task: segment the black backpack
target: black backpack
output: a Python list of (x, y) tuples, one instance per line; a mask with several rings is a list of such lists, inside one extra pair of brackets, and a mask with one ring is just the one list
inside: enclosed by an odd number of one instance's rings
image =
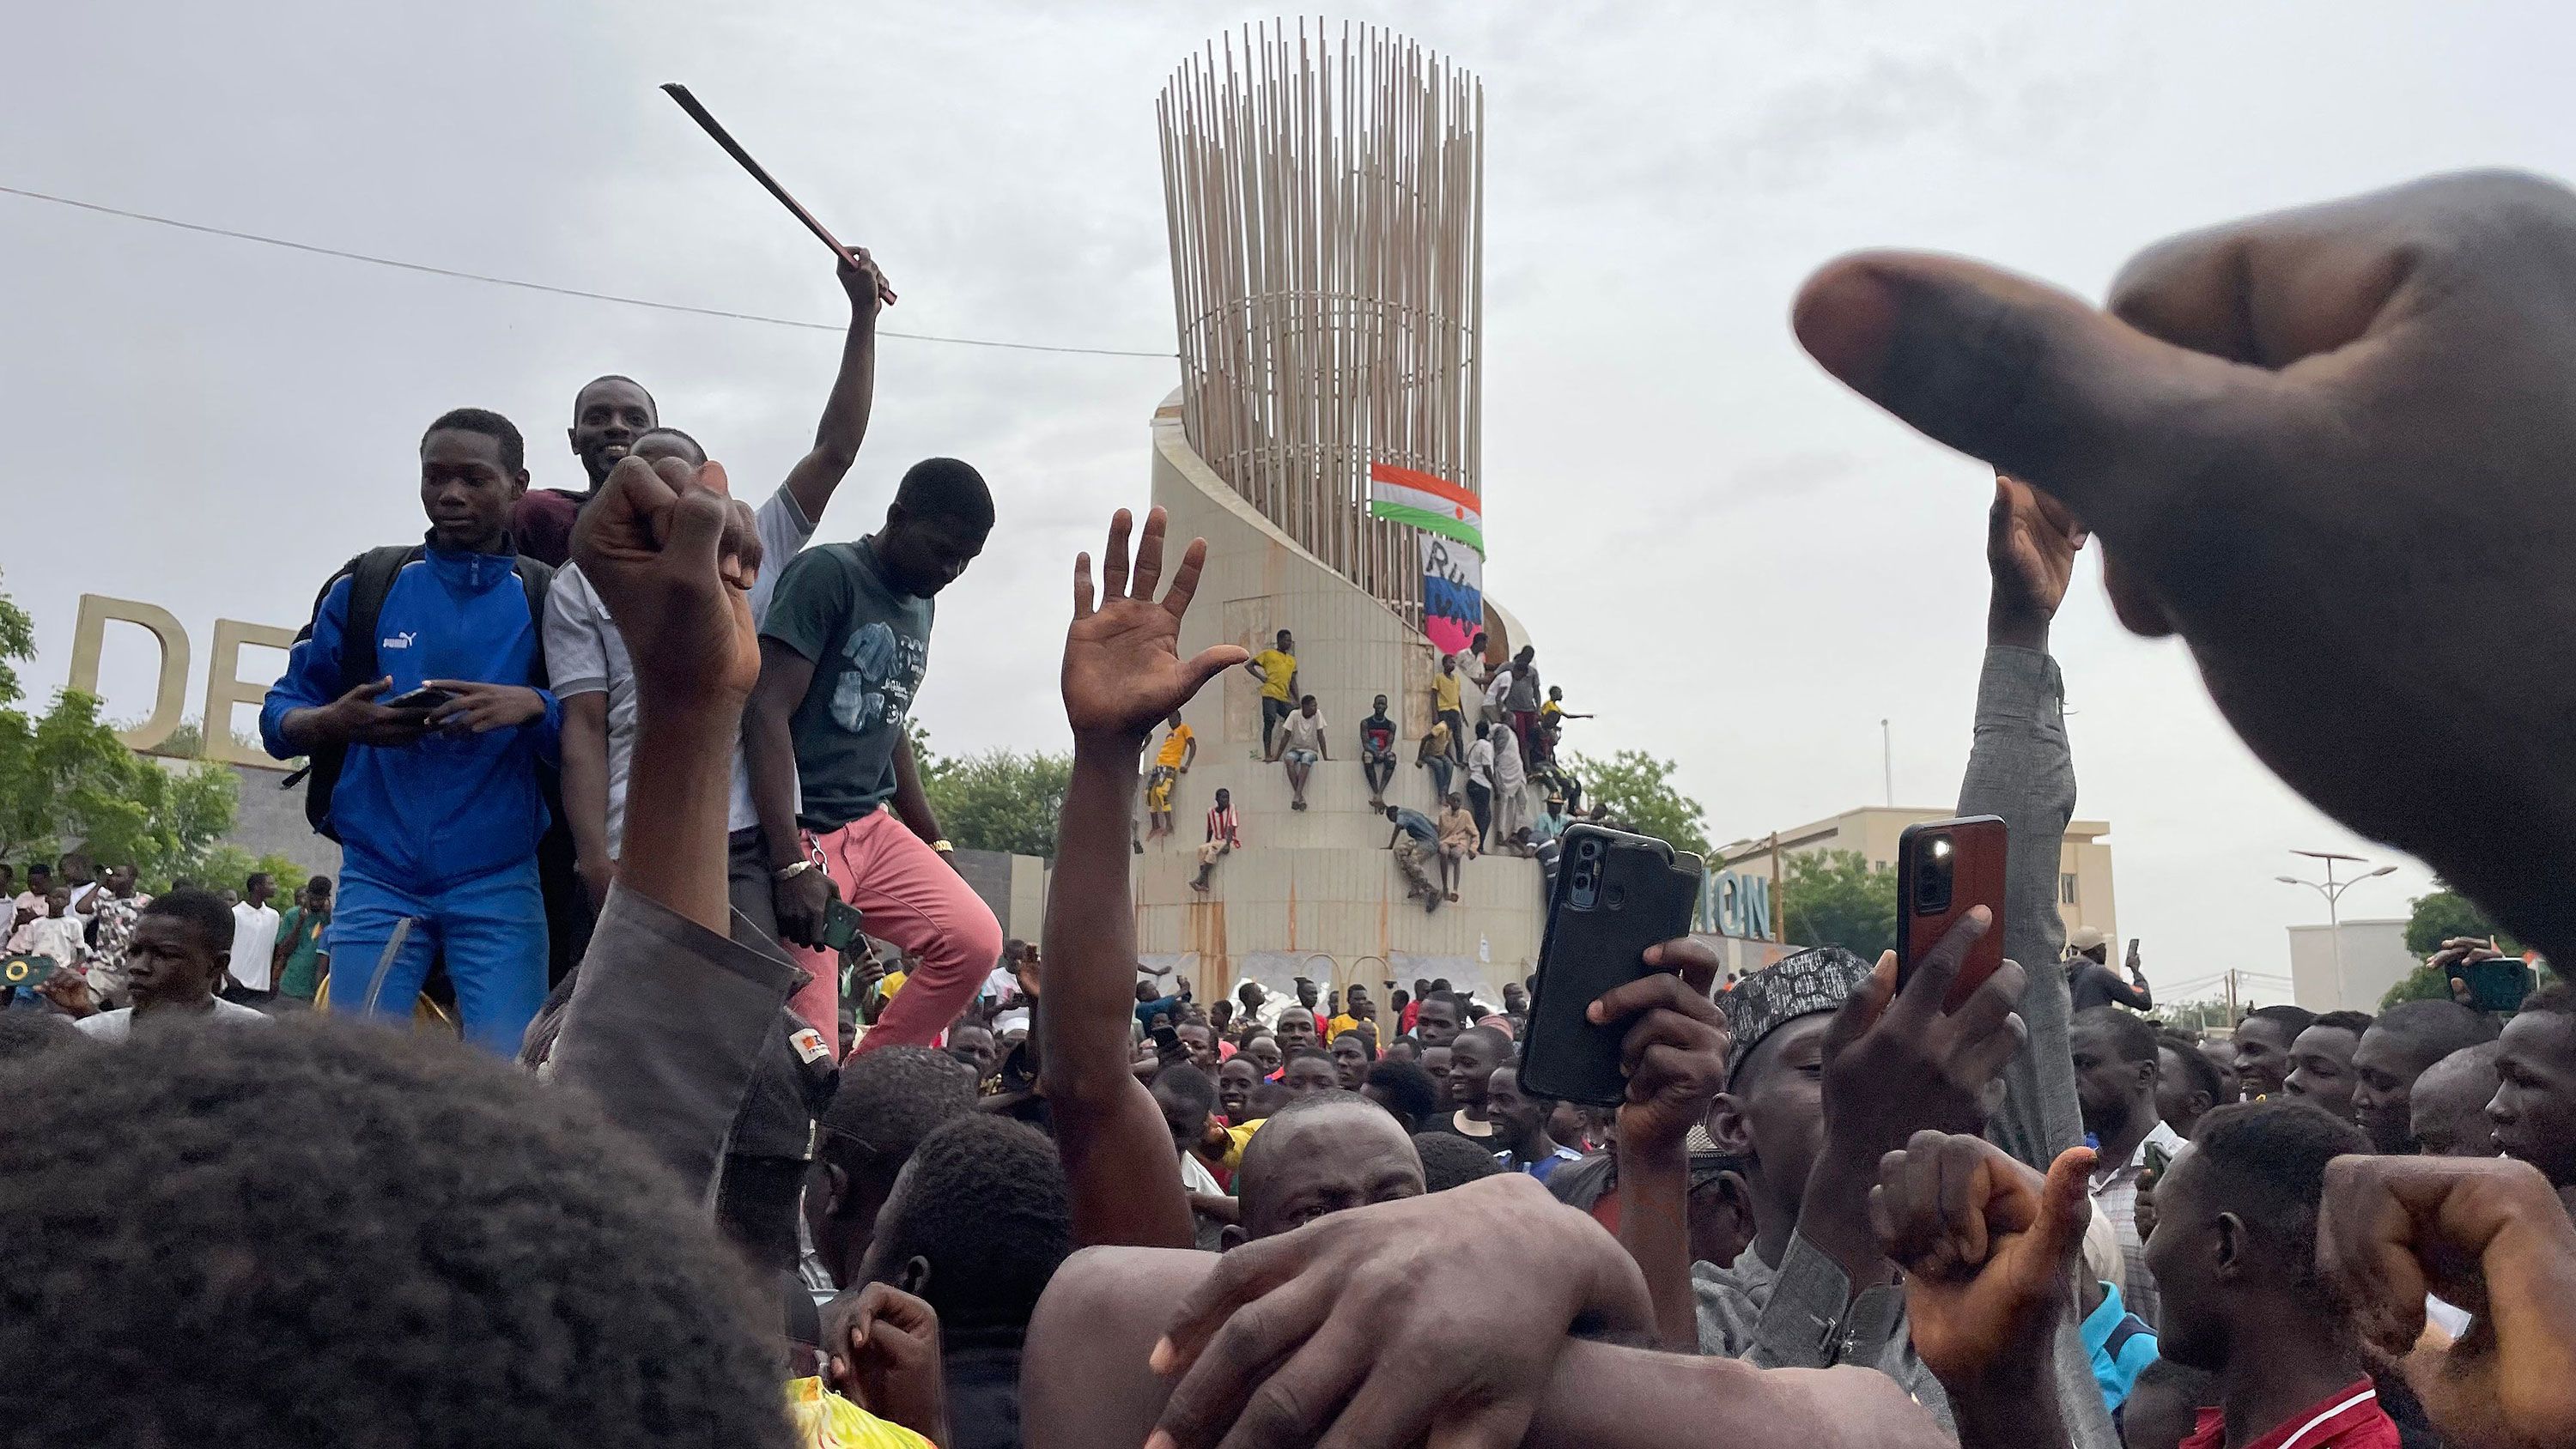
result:
[[(403, 567), (424, 554), (421, 544), (375, 547), (349, 561), (324, 584), (313, 607), (316, 619), (332, 586), (345, 576), (351, 580), (348, 616), (344, 631), (340, 694), (380, 677), (377, 627), (385, 600)], [(308, 781), (304, 812), (316, 832), (337, 842), (329, 821), (334, 791), (346, 759), (346, 745), (326, 744), (313, 749), (306, 767), (285, 777), (281, 788), (291, 788), (300, 780)], [(525, 555), (517, 555), (513, 563), (525, 590), (531, 623), (536, 632), (530, 683), (541, 688), (548, 682), (542, 635), (545, 603), (554, 572), (551, 566)], [(549, 807), (560, 821), (561, 809), (553, 804), (556, 793), (550, 778), (545, 781)], [(312, 637), (310, 621), (296, 636), (299, 644)]]

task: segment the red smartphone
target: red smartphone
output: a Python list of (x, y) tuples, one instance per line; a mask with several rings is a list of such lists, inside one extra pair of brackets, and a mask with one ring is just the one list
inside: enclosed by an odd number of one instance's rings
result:
[(1897, 938), (1899, 989), (1960, 918), (1977, 905), (1987, 906), (1994, 922), (1972, 946), (1943, 1004), (1944, 1011), (1954, 1011), (2002, 965), (2007, 833), (2002, 818), (1985, 815), (1925, 822), (1906, 827), (1899, 840), (1897, 866), (1899, 896)]

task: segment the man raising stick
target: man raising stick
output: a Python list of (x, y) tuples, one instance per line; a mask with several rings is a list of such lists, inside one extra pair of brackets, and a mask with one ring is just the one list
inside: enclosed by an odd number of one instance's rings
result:
[[(563, 794), (580, 872), (595, 911), (603, 901), (619, 848), (634, 732), (635, 682), (627, 645), (600, 596), (577, 566), (560, 567), (550, 591), (545, 623), (547, 665), (563, 714)], [(748, 594), (755, 625), (762, 619), (779, 575), (810, 539), (829, 501), (855, 462), (871, 412), (881, 277), (863, 251), (858, 269), (839, 269), (852, 314), (839, 369), (810, 449), (753, 515), (765, 561)], [(696, 467), (707, 462), (703, 449), (684, 433), (655, 425), (629, 432), (626, 415), (609, 412), (599, 430), (585, 433), (593, 405), (627, 383), (605, 378), (585, 389), (573, 442), (592, 473), (595, 488), (617, 458), (634, 451), (657, 463), (667, 456)], [(759, 822), (750, 797), (749, 777), (737, 750), (729, 830), (752, 833)], [(533, 491), (523, 497), (513, 524), (541, 494)], [(766, 913), (767, 890), (762, 888), (755, 903)], [(634, 388), (647, 415), (651, 400)]]

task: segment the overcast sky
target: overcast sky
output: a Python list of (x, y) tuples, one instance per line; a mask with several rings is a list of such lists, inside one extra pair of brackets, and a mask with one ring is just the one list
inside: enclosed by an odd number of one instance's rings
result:
[[(1372, 13), (1479, 73), (1487, 102), (1487, 587), (1530, 626), (1591, 750), (1635, 746), (1673, 757), (1724, 841), (1881, 799), (1880, 718), (1892, 718), (1900, 803), (1955, 799), (1981, 642), (1986, 471), (1901, 429), (1829, 380), (1794, 347), (1784, 317), (1798, 279), (1838, 251), (1894, 243), (1985, 255), (2096, 296), (2129, 253), (2172, 230), (2473, 164), (2576, 172), (2562, 108), (2570, 17), (2535, 5), (1800, 3), (1750, 5), (1409, 4)], [(277, 0), (251, 8), (39, 6), (12, 22), (10, 98), (0, 105), (0, 184), (330, 246), (606, 292), (836, 323), (846, 317), (826, 259), (652, 87), (683, 79), (844, 238), (872, 247), (902, 295), (888, 330), (1167, 352), (1174, 334), (1152, 101), (1181, 55), (1253, 14), (1209, 5), (458, 3), (429, 7)], [(0, 195), (0, 412), (15, 456), (0, 581), (38, 620), (37, 687), (64, 681), (78, 593), (162, 603), (194, 639), (193, 714), (215, 617), (297, 624), (324, 574), (360, 548), (417, 534), (414, 445), (429, 418), (460, 403), (499, 408), (523, 425), (538, 485), (580, 486), (561, 433), (575, 386), (602, 370), (633, 373), (747, 485), (766, 487), (805, 446), (838, 348), (834, 335), (536, 295), (175, 232)], [(1002, 521), (982, 562), (945, 599), (921, 715), (943, 751), (1063, 745), (1053, 686), (1068, 562), (1115, 506), (1146, 501), (1149, 413), (1177, 379), (1164, 360), (1008, 352), (887, 339), (869, 444), (821, 536), (866, 532), (904, 465), (930, 452), (967, 457), (995, 483)], [(2121, 634), (2090, 568), (2058, 627), (2084, 815), (2113, 821), (2120, 931), (2139, 936), (2158, 983), (2288, 968), (2284, 925), (2323, 919), (2316, 895), (2275, 883), (2295, 847), (2370, 850), (2290, 795), (2225, 730), (2181, 647)], [(114, 713), (149, 708), (143, 649), (117, 639), (106, 680)], [(2348, 898), (2349, 915), (2399, 914), (2429, 880), (2414, 864)]]

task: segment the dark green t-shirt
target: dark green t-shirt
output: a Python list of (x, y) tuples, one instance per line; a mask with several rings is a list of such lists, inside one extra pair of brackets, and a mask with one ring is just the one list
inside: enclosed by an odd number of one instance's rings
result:
[(869, 541), (810, 547), (785, 566), (760, 630), (815, 663), (814, 678), (790, 721), (801, 792), (800, 822), (810, 830), (831, 831), (876, 809), (895, 793), (894, 749), (903, 736), (909, 708), (925, 672), (934, 601), (899, 593), (886, 582)]

